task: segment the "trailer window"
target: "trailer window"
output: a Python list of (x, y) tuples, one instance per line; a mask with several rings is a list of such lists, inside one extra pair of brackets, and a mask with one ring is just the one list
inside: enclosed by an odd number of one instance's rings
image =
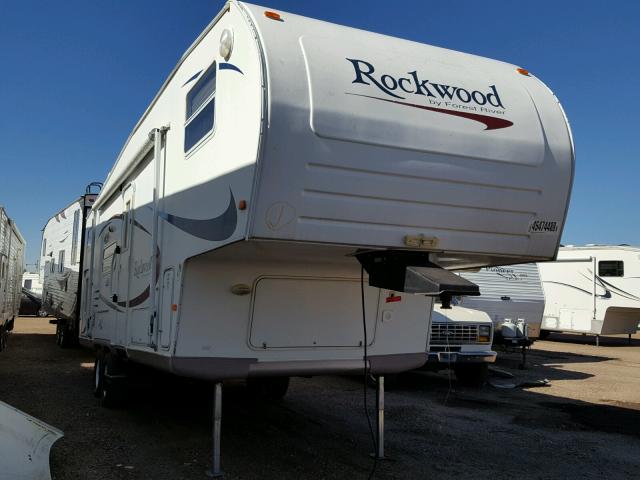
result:
[(194, 146), (208, 133), (213, 130), (214, 123), (215, 109), (216, 77), (216, 63), (214, 63), (202, 76), (187, 94), (186, 101), (186, 114), (184, 151), (187, 152)]
[(600, 261), (598, 264), (598, 268), (599, 276), (604, 277), (624, 277), (624, 261)]
[(46, 256), (46, 248), (47, 242), (46, 238), (43, 238), (42, 252), (42, 256)]

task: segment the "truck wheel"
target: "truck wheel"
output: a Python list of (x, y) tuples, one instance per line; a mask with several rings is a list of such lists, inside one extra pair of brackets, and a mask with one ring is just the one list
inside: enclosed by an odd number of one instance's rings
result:
[(548, 338), (550, 334), (550, 331), (546, 330), (540, 330), (539, 335), (539, 339), (541, 339), (543, 340)]
[(486, 382), (488, 375), (488, 364), (484, 363), (485, 364), (476, 364), (458, 365), (453, 368), (458, 381), (462, 385), (475, 388), (481, 388)]
[(118, 357), (107, 351), (104, 356), (104, 367), (101, 402), (103, 407), (110, 408), (117, 408), (121, 407), (126, 403), (127, 393), (127, 380), (124, 362)]
[(289, 377), (274, 377), (272, 378), (263, 378), (247, 379), (247, 386), (252, 397), (259, 400), (278, 401), (282, 399), (286, 394), (288, 390), (290, 379)]

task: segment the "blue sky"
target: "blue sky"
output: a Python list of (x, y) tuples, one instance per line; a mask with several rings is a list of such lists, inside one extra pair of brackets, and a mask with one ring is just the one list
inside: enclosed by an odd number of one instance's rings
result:
[[(60, 1), (2, 0), (0, 11), (0, 200), (28, 240), (27, 261), (34, 262), (38, 255), (41, 228), (49, 217), (83, 192), (87, 182), (104, 179), (130, 131), (183, 52), (224, 4), (217, 0)], [(549, 85), (562, 102), (573, 128), (577, 154), (576, 175), (568, 220), (563, 237), (563, 243), (640, 243), (640, 161), (638, 150), (640, 98), (640, 2), (620, 1), (457, 1), (435, 2), (408, 0), (404, 2), (327, 0), (316, 1), (271, 0), (266, 6), (321, 19), (515, 63), (529, 69)]]

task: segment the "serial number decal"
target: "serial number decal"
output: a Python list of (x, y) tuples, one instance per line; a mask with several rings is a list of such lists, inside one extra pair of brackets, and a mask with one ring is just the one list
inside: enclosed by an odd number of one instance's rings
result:
[(558, 222), (554, 221), (534, 220), (529, 226), (529, 233), (554, 233), (558, 231)]

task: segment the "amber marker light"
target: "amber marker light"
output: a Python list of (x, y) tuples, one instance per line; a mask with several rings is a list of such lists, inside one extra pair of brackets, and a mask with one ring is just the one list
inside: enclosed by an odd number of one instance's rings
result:
[(530, 75), (529, 71), (523, 68), (517, 68), (517, 72), (521, 74), (522, 75), (526, 76), (530, 76)]
[(267, 18), (278, 21), (283, 21), (280, 15), (280, 14), (277, 13), (272, 11), (265, 11), (264, 14)]
[(246, 200), (240, 200), (238, 204), (238, 209), (242, 211), (242, 210), (246, 210), (247, 206), (247, 204)]
[(176, 312), (178, 307), (177, 304), (172, 304), (171, 306), (171, 310), (174, 312)]

